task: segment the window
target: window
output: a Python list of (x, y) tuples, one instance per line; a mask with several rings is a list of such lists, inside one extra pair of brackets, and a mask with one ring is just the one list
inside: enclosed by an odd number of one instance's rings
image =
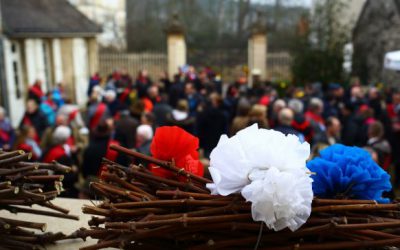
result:
[(50, 90), (52, 86), (52, 81), (50, 63), (50, 54), (48, 42), (47, 40), (43, 40), (42, 47), (43, 45), (43, 56), (44, 68), (46, 80), (47, 89)]
[(21, 91), (19, 81), (20, 81), (19, 74), (18, 64), (17, 61), (13, 61), (13, 66), (14, 80), (15, 86), (16, 96), (18, 99), (21, 98)]
[(22, 97), (22, 93), (20, 81), (22, 80), (21, 77), (20, 59), (19, 56), (20, 56), (19, 51), (19, 46), (18, 42), (14, 41), (12, 42), (11, 43), (11, 54), (12, 66), (13, 74), (15, 89), (15, 94), (17, 99), (19, 99)]

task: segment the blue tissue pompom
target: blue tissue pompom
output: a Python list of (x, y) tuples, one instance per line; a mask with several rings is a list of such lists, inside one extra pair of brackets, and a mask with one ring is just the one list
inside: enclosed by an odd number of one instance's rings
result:
[(385, 172), (382, 168), (375, 163), (368, 152), (361, 148), (345, 146), (341, 144), (335, 144), (319, 152), (320, 156), (306, 163), (310, 171), (315, 173), (312, 177), (314, 181), (313, 188), (314, 195), (321, 198), (337, 198), (342, 196), (352, 199), (360, 199), (375, 200), (380, 203), (387, 203), (391, 201), (387, 198), (383, 198), (381, 194), (385, 191), (390, 191), (392, 187), (390, 180), (390, 175)]

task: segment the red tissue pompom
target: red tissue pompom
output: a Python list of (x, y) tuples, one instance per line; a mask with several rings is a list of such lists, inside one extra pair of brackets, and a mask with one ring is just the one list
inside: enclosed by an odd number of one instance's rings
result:
[[(199, 160), (199, 155), (197, 151), (199, 144), (199, 139), (179, 127), (173, 126), (164, 126), (158, 128), (155, 133), (152, 143), (150, 147), (151, 153), (155, 158), (166, 161), (175, 161), (176, 167), (180, 168), (199, 176), (203, 176), (204, 172), (203, 166)], [(165, 177), (170, 178), (176, 175), (176, 174), (157, 166), (151, 165), (151, 170), (154, 174)]]

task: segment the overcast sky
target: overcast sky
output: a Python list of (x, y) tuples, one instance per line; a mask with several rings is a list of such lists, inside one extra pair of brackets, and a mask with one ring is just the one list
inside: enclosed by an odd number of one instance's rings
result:
[[(290, 5), (301, 5), (306, 7), (310, 7), (313, 1), (314, 0), (281, 0), (283, 4)], [(252, 2), (257, 2), (273, 4), (277, 1), (275, 0), (252, 0)]]

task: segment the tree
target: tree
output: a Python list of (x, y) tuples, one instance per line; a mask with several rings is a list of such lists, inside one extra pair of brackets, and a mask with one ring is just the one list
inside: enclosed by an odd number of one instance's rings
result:
[(343, 71), (343, 49), (344, 45), (348, 40), (348, 28), (341, 24), (339, 21), (341, 10), (346, 7), (342, 1), (332, 0), (326, 0), (316, 5), (314, 12), (309, 18), (305, 17), (299, 22), (299, 26), (305, 27), (300, 22), (308, 22), (304, 20), (309, 19), (309, 29), (305, 31), (297, 31), (297, 38), (292, 48), (292, 54), (294, 57), (292, 68), (292, 72), (294, 77), (294, 82), (299, 83), (315, 82), (318, 81), (324, 84), (331, 82), (340, 82), (344, 80)]
[(247, 47), (248, 29), (255, 16), (256, 10), (261, 10), (265, 13), (268, 29), (269, 49), (273, 51), (280, 51), (288, 49), (289, 41), (293, 39), (293, 26), (302, 12), (306, 11), (304, 7), (293, 5), (293, 3), (300, 0), (278, 0), (274, 6), (266, 1), (237, 0), (147, 0), (126, 0), (127, 16), (126, 30), (127, 36), (128, 51), (165, 51), (165, 34), (163, 31), (165, 24), (173, 13), (177, 13), (185, 28), (188, 48), (207, 51), (220, 50), (240, 50), (247, 51)]

